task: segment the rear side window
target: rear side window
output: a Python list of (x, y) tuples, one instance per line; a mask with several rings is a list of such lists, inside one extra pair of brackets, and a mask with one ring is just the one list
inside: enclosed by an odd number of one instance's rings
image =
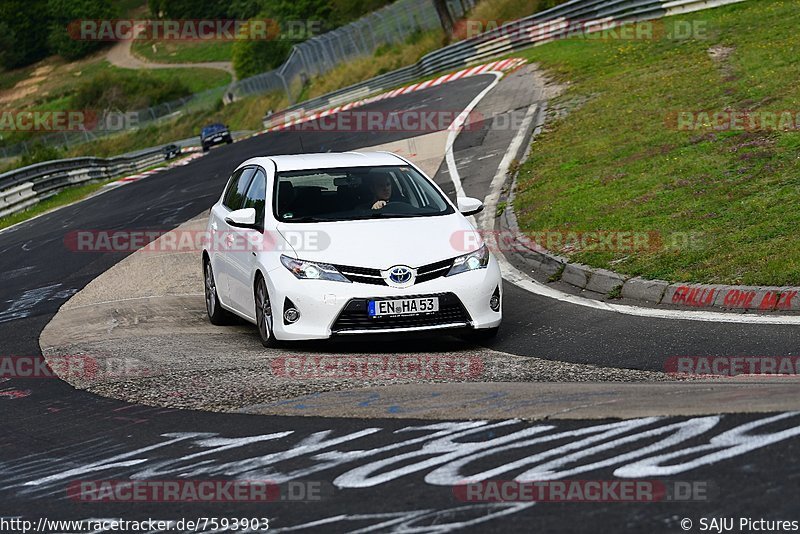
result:
[(223, 201), (224, 206), (231, 210), (237, 210), (242, 208), (250, 181), (255, 171), (255, 168), (245, 168), (245, 169), (237, 171), (232, 175), (231, 180), (226, 191)]

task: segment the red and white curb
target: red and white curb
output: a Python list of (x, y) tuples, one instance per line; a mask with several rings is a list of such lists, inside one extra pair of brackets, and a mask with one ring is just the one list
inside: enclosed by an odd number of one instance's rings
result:
[[(492, 72), (500, 72), (505, 73), (513, 71), (525, 64), (528, 60), (521, 58), (511, 58), (503, 60), (496, 61), (464, 69), (429, 80), (403, 87), (371, 97), (321, 111), (317, 110), (298, 117), (293, 111), (286, 114), (295, 118), (278, 125), (274, 126), (253, 135), (258, 135), (269, 132), (277, 131), (343, 111), (363, 106), (375, 102), (403, 95), (460, 79)], [(302, 114), (302, 110), (295, 113)]]
[(141, 172), (130, 176), (124, 177), (113, 182), (108, 183), (103, 187), (114, 187), (128, 183), (135, 182), (150, 176), (169, 169), (185, 165), (198, 158), (204, 155), (199, 147), (189, 147), (183, 151), (183, 153), (192, 152), (189, 156), (173, 162), (165, 166)]

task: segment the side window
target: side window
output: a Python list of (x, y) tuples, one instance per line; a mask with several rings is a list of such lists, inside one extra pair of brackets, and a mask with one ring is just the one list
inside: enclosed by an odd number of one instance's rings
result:
[(256, 212), (256, 224), (263, 228), (265, 216), (266, 190), (266, 176), (263, 170), (258, 169), (255, 174), (248, 189), (244, 203), (242, 208), (255, 208)]
[(245, 169), (239, 169), (232, 174), (226, 187), (225, 192), (223, 196), (223, 205), (229, 208), (228, 201), (230, 197), (231, 199), (232, 192), (235, 191), (238, 184), (238, 180), (244, 170)]
[(229, 210), (237, 210), (242, 208), (248, 186), (251, 178), (255, 172), (255, 168), (247, 168), (239, 172), (240, 172), (238, 178), (235, 177), (236, 173), (235, 172), (228, 190), (226, 193), (223, 203)]

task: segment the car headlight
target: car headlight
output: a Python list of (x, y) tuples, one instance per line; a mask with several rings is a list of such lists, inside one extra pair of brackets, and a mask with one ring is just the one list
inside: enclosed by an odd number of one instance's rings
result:
[(281, 255), (281, 263), (299, 279), (317, 279), (352, 283), (344, 276), (334, 267), (328, 264), (311, 262), (298, 259), (291, 258), (285, 255)]
[(448, 276), (479, 269), (486, 268), (489, 261), (489, 252), (487, 247), (484, 244), (481, 248), (471, 253), (458, 257), (454, 260), (453, 264), (446, 276)]

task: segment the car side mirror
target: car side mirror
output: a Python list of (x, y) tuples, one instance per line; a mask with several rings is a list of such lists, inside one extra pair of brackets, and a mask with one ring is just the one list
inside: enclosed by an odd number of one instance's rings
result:
[(232, 227), (241, 228), (257, 229), (256, 220), (256, 210), (253, 208), (245, 208), (233, 211), (225, 218), (225, 222)]
[(457, 206), (462, 215), (467, 216), (474, 215), (483, 211), (484, 207), (483, 202), (477, 199), (470, 197), (457, 197)]

